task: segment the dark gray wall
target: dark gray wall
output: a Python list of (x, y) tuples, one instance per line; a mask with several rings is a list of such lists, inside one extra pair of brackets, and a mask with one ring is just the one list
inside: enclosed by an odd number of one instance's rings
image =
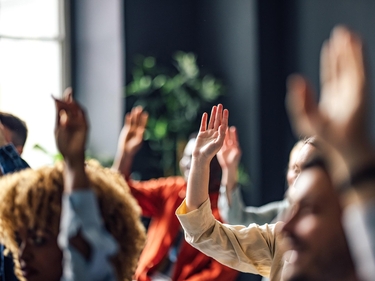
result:
[(224, 81), (227, 88), (227, 94), (222, 98), (222, 102), (230, 110), (230, 125), (237, 126), (243, 154), (242, 162), (251, 176), (252, 190), (248, 187), (244, 189), (248, 202), (253, 204), (259, 202), (260, 171), (259, 159), (260, 145), (258, 140), (259, 130), (259, 116), (258, 105), (259, 101), (258, 78), (258, 60), (257, 53), (258, 49), (257, 26), (256, 18), (257, 10), (256, 1), (236, 1), (229, 3), (223, 0), (221, 1), (203, 1), (200, 5), (198, 12), (199, 26), (198, 48), (201, 54), (201, 60), (202, 64), (218, 74)]
[[(285, 79), (290, 73), (298, 71), (308, 76), (317, 89), (319, 84), (318, 73), (320, 48), (323, 41), (327, 38), (333, 26), (339, 23), (347, 24), (362, 34), (368, 46), (370, 64), (374, 66), (375, 38), (373, 34), (375, 2), (371, 0), (363, 1), (343, 0), (339, 2), (332, 0), (293, 0), (287, 1), (265, 0), (230, 1), (224, 0), (183, 0), (179, 1), (165, 0), (161, 1), (143, 0), (116, 0), (117, 6), (121, 11), (114, 12), (123, 16), (123, 33), (125, 44), (125, 56), (112, 65), (117, 69), (125, 61), (126, 85), (128, 81), (134, 55), (139, 53), (156, 56), (161, 63), (170, 63), (172, 53), (177, 50), (191, 51), (196, 53), (201, 67), (221, 78), (227, 86), (228, 94), (221, 100), (231, 111), (230, 124), (238, 127), (243, 154), (242, 160), (250, 175), (253, 189), (245, 189), (247, 203), (257, 205), (282, 198), (284, 190), (284, 174), (289, 151), (295, 140), (291, 132), (284, 107), (285, 87)], [(106, 77), (97, 71), (93, 61), (87, 58), (95, 52), (100, 53), (107, 48), (109, 56), (119, 51), (113, 46), (121, 46), (121, 40), (109, 38), (110, 32), (100, 31), (101, 23), (97, 29), (94, 20), (91, 26), (88, 19), (95, 18), (101, 19), (108, 9), (100, 8), (103, 3), (90, 7), (85, 1), (72, 5), (73, 18), (72, 23), (73, 34), (72, 47), (73, 84), (86, 105), (96, 111), (103, 111), (103, 104), (110, 108), (110, 100), (121, 101), (119, 94), (111, 95), (120, 88), (108, 91), (114, 84), (107, 79), (102, 80), (108, 85), (101, 88), (98, 77)], [(101, 134), (96, 138), (93, 147), (98, 150), (107, 140)], [(115, 132), (121, 125), (122, 119), (118, 117), (111, 121)], [(113, 132), (107, 132), (112, 146), (117, 136), (110, 136)], [(99, 65), (103, 65), (99, 56), (94, 55)], [(120, 70), (110, 77), (116, 77), (123, 72)], [(116, 112), (121, 109), (116, 101)], [(116, 84), (121, 84), (121, 79), (117, 78)], [(106, 155), (111, 149), (104, 148)], [(98, 87), (90, 81), (98, 82)], [(111, 65), (105, 64), (110, 70)]]
[[(132, 67), (132, 58), (138, 53), (155, 56), (163, 63), (170, 63), (172, 54), (177, 50), (191, 51), (197, 54), (199, 66), (209, 72), (222, 79), (227, 88), (227, 94), (223, 99), (224, 105), (230, 109), (230, 124), (238, 127), (240, 139), (243, 151), (243, 163), (247, 167), (255, 186), (260, 187), (259, 145), (258, 138), (258, 113), (257, 109), (258, 99), (257, 71), (258, 63), (257, 58), (256, 1), (227, 1), (223, 0), (215, 1), (160, 1), (156, 3), (150, 0), (136, 1), (125, 1), (125, 25), (127, 69), (128, 75)], [(251, 193), (252, 203), (259, 203), (258, 192)], [(251, 194), (248, 188), (247, 195)]]
[[(375, 0), (283, 0), (179, 0), (124, 0), (123, 4), (124, 28), (123, 34), (125, 41), (124, 53), (125, 57), (120, 63), (126, 62), (124, 77), (128, 83), (134, 55), (138, 53), (157, 57), (163, 64), (170, 63), (172, 53), (177, 50), (190, 51), (197, 53), (200, 66), (223, 80), (229, 92), (221, 100), (230, 111), (230, 124), (238, 127), (240, 140), (243, 152), (243, 161), (250, 174), (253, 189), (245, 189), (246, 203), (258, 205), (281, 198), (284, 192), (284, 178), (289, 152), (295, 140), (291, 132), (284, 107), (286, 77), (293, 72), (301, 72), (309, 77), (317, 90), (319, 86), (319, 52), (322, 44), (335, 24), (344, 23), (363, 35), (366, 42), (369, 56), (368, 63), (375, 66), (375, 37), (373, 32), (375, 24)], [(100, 53), (100, 49), (108, 35), (104, 32), (95, 32), (95, 25), (91, 26), (84, 20), (99, 17), (109, 9), (89, 8), (88, 0), (78, 5), (72, 5), (73, 18), (72, 23), (73, 32), (72, 49), (73, 84), (77, 86), (78, 91), (86, 93), (81, 97), (90, 111), (94, 110), (99, 113), (103, 110), (101, 102), (107, 100), (104, 87), (100, 92), (88, 84), (87, 79), (96, 79), (99, 74), (94, 71), (85, 72), (84, 66), (90, 66), (87, 57), (89, 51), (96, 50)], [(115, 131), (123, 124), (121, 118), (116, 117)], [(139, 160), (138, 167), (144, 166), (146, 159)], [(121, 45), (120, 40), (111, 38), (112, 43)], [(150, 177), (159, 175), (148, 171)], [(122, 75), (122, 70), (118, 70), (115, 75)], [(91, 34), (86, 34), (85, 28), (89, 28)], [(115, 95), (116, 102), (122, 99)], [(145, 150), (144, 157), (150, 152)]]

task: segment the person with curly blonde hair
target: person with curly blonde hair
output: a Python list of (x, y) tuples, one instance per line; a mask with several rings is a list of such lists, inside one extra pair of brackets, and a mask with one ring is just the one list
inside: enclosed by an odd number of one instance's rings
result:
[(83, 280), (131, 280), (142, 248), (145, 241), (145, 231), (140, 219), (140, 210), (135, 200), (130, 194), (127, 184), (119, 174), (102, 167), (95, 161), (84, 162), (84, 151), (88, 127), (84, 112), (78, 104), (73, 101), (70, 94), (65, 100), (55, 100), (57, 112), (55, 135), (57, 146), (64, 157), (64, 162), (35, 170), (29, 169), (0, 178), (0, 240), (12, 254), (15, 264), (16, 275), (21, 280), (34, 281)]

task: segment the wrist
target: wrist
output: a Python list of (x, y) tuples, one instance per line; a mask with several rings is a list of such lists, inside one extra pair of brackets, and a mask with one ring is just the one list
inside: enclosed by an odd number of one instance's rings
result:
[(339, 187), (339, 191), (343, 193), (351, 189), (354, 189), (358, 191), (361, 191), (365, 189), (370, 185), (370, 186), (374, 186), (375, 182), (375, 160), (374, 157), (371, 161), (367, 162), (365, 162), (361, 165), (350, 170), (346, 180), (345, 179)]
[(85, 158), (84, 154), (78, 154), (73, 157), (65, 157), (64, 155), (64, 160), (66, 167), (68, 170), (72, 170), (81, 169), (85, 164)]
[(77, 164), (73, 166), (65, 165), (64, 174), (64, 190), (66, 193), (70, 193), (75, 190), (85, 189), (89, 187), (89, 181), (86, 174), (84, 162), (80, 164)]
[(196, 165), (200, 167), (207, 166), (209, 166), (211, 162), (212, 158), (210, 158), (202, 156), (192, 156), (191, 160), (192, 164), (194, 163)]
[(375, 151), (373, 146), (369, 138), (367, 138), (367, 141), (363, 141), (353, 142), (349, 148), (339, 150), (339, 154), (340, 153), (349, 171), (352, 173), (373, 162), (375, 162)]

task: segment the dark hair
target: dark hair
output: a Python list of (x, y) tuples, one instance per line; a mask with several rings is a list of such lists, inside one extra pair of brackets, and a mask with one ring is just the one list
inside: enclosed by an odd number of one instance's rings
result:
[(12, 131), (12, 140), (11, 138), (12, 143), (16, 146), (24, 146), (27, 138), (28, 130), (25, 122), (19, 118), (13, 115), (8, 113), (0, 112), (0, 121), (3, 125), (5, 127), (11, 131)]

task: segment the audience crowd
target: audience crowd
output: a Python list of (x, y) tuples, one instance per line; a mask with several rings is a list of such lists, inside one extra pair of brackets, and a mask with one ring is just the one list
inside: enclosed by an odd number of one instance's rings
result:
[[(197, 132), (189, 138), (180, 161), (181, 175), (143, 181), (134, 180), (131, 175), (133, 161), (142, 144), (148, 119), (147, 113), (140, 107), (133, 108), (126, 116), (119, 137), (117, 150), (112, 168), (104, 168), (96, 160), (86, 160), (85, 151), (89, 130), (88, 116), (80, 104), (73, 99), (72, 90), (68, 88), (61, 99), (54, 99), (56, 110), (55, 137), (56, 145), (64, 160), (38, 169), (31, 169), (21, 156), (28, 132), (25, 122), (8, 113), (0, 113), (0, 281), (24, 280), (31, 281), (104, 281), (117, 280), (162, 281), (237, 280), (241, 272), (256, 274), (273, 281), (371, 281), (375, 279), (375, 149), (371, 138), (369, 101), (370, 97), (369, 78), (362, 39), (346, 27), (336, 26), (322, 48), (320, 66), (321, 88), (318, 103), (306, 78), (298, 74), (291, 75), (287, 80), (286, 108), (296, 135), (302, 137), (291, 150), (286, 177), (287, 187), (284, 200), (259, 207), (245, 206), (238, 180), (238, 170), (241, 154), (236, 128), (229, 126), (229, 111), (221, 104), (213, 106), (210, 114), (204, 112)], [(151, 218), (146, 230), (141, 221), (141, 216)]]

